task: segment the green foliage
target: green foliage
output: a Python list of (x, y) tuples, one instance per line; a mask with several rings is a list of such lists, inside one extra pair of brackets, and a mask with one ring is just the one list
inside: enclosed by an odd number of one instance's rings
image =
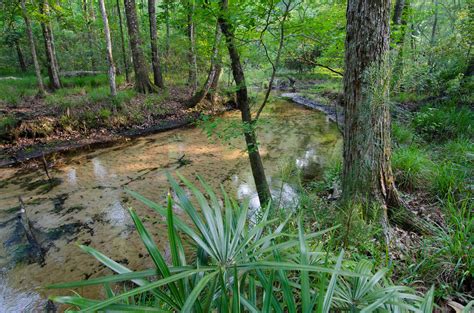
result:
[[(161, 252), (135, 212), (130, 210), (136, 229), (152, 260), (155, 267), (148, 270), (134, 272), (90, 247), (80, 247), (117, 274), (82, 281), (52, 285), (48, 288), (72, 288), (103, 285), (108, 296), (102, 300), (94, 300), (76, 296), (53, 297), (55, 301), (72, 305), (81, 309), (91, 311), (106, 309), (119, 310), (168, 312), (173, 311), (225, 312), (246, 310), (254, 312), (328, 312), (335, 308), (350, 307), (359, 309), (363, 312), (383, 312), (394, 309), (400, 312), (418, 312), (423, 305), (432, 305), (432, 298), (429, 293), (425, 299), (416, 296), (411, 289), (392, 285), (388, 280), (383, 280), (387, 270), (383, 269), (372, 275), (372, 265), (367, 262), (359, 262), (352, 271), (352, 266), (343, 264), (343, 252), (336, 258), (319, 251), (310, 243), (329, 230), (305, 234), (301, 218), (298, 223), (298, 235), (285, 232), (288, 219), (279, 224), (269, 216), (268, 206), (252, 224), (248, 223), (248, 205), (235, 203), (224, 191), (222, 202), (207, 184), (200, 179), (201, 186), (206, 192), (207, 196), (182, 176), (179, 183), (169, 176), (169, 181), (178, 200), (177, 204), (188, 216), (193, 225), (189, 226), (179, 217), (174, 214), (172, 197), (168, 194), (168, 203), (166, 208), (156, 204), (136, 193), (129, 191), (131, 195), (156, 211), (159, 215), (166, 217), (171, 258), (170, 264), (166, 262)], [(115, 294), (111, 292), (110, 283), (130, 282), (134, 283), (132, 289)], [(182, 245), (183, 235), (195, 248), (195, 256), (190, 258)], [(194, 194), (195, 202), (191, 200), (180, 184), (184, 184)], [(149, 279), (157, 274), (155, 281)]]
[(474, 137), (474, 129), (473, 125), (474, 117), (474, 112), (466, 107), (457, 108), (453, 106), (444, 106), (440, 108), (428, 106), (422, 108), (420, 112), (417, 113), (413, 121), (413, 124), (416, 130), (427, 140), (439, 140), (439, 141), (464, 137), (470, 138)]

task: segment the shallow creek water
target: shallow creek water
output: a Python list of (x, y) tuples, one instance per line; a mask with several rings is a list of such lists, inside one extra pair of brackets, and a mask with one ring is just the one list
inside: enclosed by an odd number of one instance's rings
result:
[[(203, 177), (215, 188), (222, 184), (236, 199), (250, 199), (251, 207), (257, 207), (258, 203), (242, 138), (233, 139), (230, 144), (210, 141), (200, 128), (189, 127), (143, 137), (109, 147), (82, 151), (65, 157), (65, 161), (51, 170), (51, 174), (59, 183), (49, 191), (45, 186), (45, 173), (41, 170), (27, 172), (16, 169), (0, 169), (0, 237), (3, 243), (0, 247), (0, 312), (38, 311), (43, 309), (48, 295), (70, 294), (70, 291), (46, 290), (38, 288), (51, 283), (84, 279), (110, 274), (108, 270), (78, 248), (76, 243), (90, 245), (117, 261), (133, 269), (144, 269), (151, 267), (151, 262), (133, 227), (126, 208), (133, 207), (153, 234), (157, 243), (167, 254), (166, 229), (161, 220), (153, 211), (133, 199), (124, 192), (124, 187), (136, 191), (157, 202), (164, 204), (168, 188), (165, 173), (178, 171), (191, 180), (198, 174)], [(278, 202), (289, 208), (297, 203), (295, 187), (289, 182), (282, 182), (282, 170), (291, 166), (301, 169), (304, 177), (308, 179), (318, 178), (325, 166), (340, 155), (342, 140), (337, 128), (322, 114), (279, 99), (270, 105), (261, 116), (263, 123), (258, 133), (264, 164), (271, 187)], [(24, 243), (17, 220), (19, 195), (23, 198), (30, 219), (43, 247), (47, 249), (44, 264), (21, 262)], [(77, 290), (86, 297), (101, 297), (100, 289)], [(239, 112), (229, 112), (222, 117), (226, 120), (239, 119)], [(180, 166), (178, 160), (183, 154), (187, 164)], [(183, 214), (177, 209), (176, 214)]]

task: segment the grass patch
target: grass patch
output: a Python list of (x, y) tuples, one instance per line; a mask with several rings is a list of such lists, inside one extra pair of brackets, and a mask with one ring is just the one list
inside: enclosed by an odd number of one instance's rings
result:
[(442, 141), (464, 137), (470, 138), (474, 137), (474, 128), (473, 124), (474, 118), (474, 113), (469, 107), (463, 107), (459, 108), (452, 106), (432, 107), (426, 104), (415, 116), (413, 120), (413, 125), (416, 130), (425, 140), (429, 141), (433, 140)]
[(401, 148), (394, 150), (392, 158), (392, 169), (393, 169), (397, 186), (406, 191), (413, 191), (421, 187), (426, 187), (430, 182), (434, 165), (432, 161), (429, 158), (427, 153), (423, 150), (415, 146), (405, 148)]

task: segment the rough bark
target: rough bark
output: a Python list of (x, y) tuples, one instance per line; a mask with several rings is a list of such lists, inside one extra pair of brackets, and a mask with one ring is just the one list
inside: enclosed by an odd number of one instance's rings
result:
[(157, 22), (156, 15), (155, 0), (148, 0), (148, 7), (150, 30), (150, 37), (151, 51), (152, 65), (154, 81), (155, 85), (161, 88), (164, 88), (164, 84), (162, 74), (157, 42)]
[(190, 108), (194, 107), (206, 97), (213, 84), (217, 85), (218, 81), (216, 83), (215, 79), (216, 75), (221, 74), (218, 71), (219, 63), (218, 65), (219, 48), (221, 37), (221, 33), (219, 25), (217, 24), (216, 28), (214, 41), (211, 58), (211, 63), (210, 67), (206, 81), (201, 89), (197, 92), (187, 101), (186, 106)]
[(189, 43), (188, 59), (189, 65), (188, 80), (188, 84), (191, 90), (191, 94), (194, 94), (197, 88), (197, 62), (195, 48), (195, 32), (194, 13), (195, 7), (194, 0), (188, 0), (187, 28), (187, 32)]
[(261, 206), (264, 206), (271, 201), (271, 196), (269, 187), (266, 178), (263, 165), (259, 151), (253, 121), (252, 121), (244, 72), (242, 66), (239, 53), (235, 44), (234, 33), (231, 23), (227, 20), (228, 12), (228, 0), (220, 0), (221, 11), (218, 18), (218, 22), (225, 37), (227, 47), (231, 63), (232, 72), (236, 83), (236, 94), (238, 107), (241, 112), (242, 122), (246, 125), (244, 133), (251, 168)]
[[(47, 60), (48, 72), (50, 83), (50, 88), (54, 90), (61, 88), (61, 84), (59, 76), (59, 71), (57, 67), (57, 62), (53, 48), (52, 37), (52, 31), (49, 22), (42, 22), (41, 24), (44, 41)], [(42, 0), (39, 5), (40, 13), (48, 15), (49, 10), (49, 6), (46, 0)]]
[(115, 97), (117, 93), (116, 87), (115, 74), (115, 68), (112, 51), (112, 45), (109, 26), (107, 14), (105, 6), (104, 0), (99, 0), (99, 4), (103, 21), (104, 26), (104, 30), (106, 45), (107, 61), (109, 66), (108, 73), (109, 83), (111, 94), (111, 96)]
[(33, 34), (31, 25), (26, 8), (25, 1), (26, 0), (21, 0), (21, 4), (22, 12), (26, 27), (27, 34), (30, 46), (32, 57), (33, 62), (38, 85), (39, 92), (41, 95), (45, 95), (45, 90), (42, 78), (41, 73), (40, 65), (39, 64), (36, 50), (36, 46)]
[(116, 0), (117, 8), (117, 12), (118, 16), (120, 33), (121, 39), (121, 44), (122, 54), (125, 72), (126, 80), (128, 82), (130, 82), (130, 76), (129, 72), (130, 72), (127, 54), (126, 52), (126, 48), (124, 35), (122, 17), (121, 9), (120, 4), (120, 0)]
[(136, 10), (135, 0), (125, 0), (125, 10), (127, 22), (129, 38), (130, 45), (132, 53), (135, 76), (135, 87), (138, 92), (142, 93), (146, 93), (155, 92), (157, 88), (150, 80), (148, 74), (148, 69), (144, 55), (141, 47), (142, 45), (139, 32), (138, 20)]
[(395, 6), (394, 9), (393, 19), (392, 20), (394, 25), (400, 25), (401, 23), (402, 15), (405, 4), (405, 0), (396, 0)]
[(390, 74), (387, 53), (389, 45), (390, 0), (349, 0), (347, 7), (347, 14), (344, 87), (345, 109), (344, 148), (344, 161), (342, 182), (343, 194), (346, 201), (353, 201), (366, 204), (378, 204), (381, 208), (380, 217), (385, 230), (388, 230), (388, 220), (387, 207), (398, 217), (402, 218), (400, 224), (410, 224), (414, 227), (421, 227), (411, 213), (403, 204), (396, 189), (391, 166), (391, 155), (390, 118), (389, 105), (387, 100)]

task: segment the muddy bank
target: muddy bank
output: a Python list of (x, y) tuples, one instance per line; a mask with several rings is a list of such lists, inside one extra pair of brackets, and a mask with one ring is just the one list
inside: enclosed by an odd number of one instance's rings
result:
[(282, 98), (288, 99), (295, 103), (302, 105), (309, 108), (317, 110), (325, 114), (329, 119), (331, 121), (335, 123), (342, 129), (344, 124), (344, 113), (342, 109), (337, 107), (337, 105), (328, 105), (316, 102), (305, 97), (301, 94), (297, 93), (285, 93), (281, 94)]
[(118, 142), (125, 141), (131, 138), (151, 134), (167, 131), (186, 126), (191, 124), (197, 120), (199, 114), (195, 112), (181, 117), (177, 119), (164, 120), (154, 125), (142, 128), (138, 127), (129, 129), (125, 129), (116, 133), (114, 132), (99, 132), (85, 138), (79, 138), (71, 140), (46, 143), (42, 143), (31, 145), (17, 149), (4, 149), (0, 154), (0, 168), (16, 165), (16, 164), (43, 157), (55, 153), (73, 152), (84, 149), (84, 150), (99, 147), (106, 147), (114, 144)]

